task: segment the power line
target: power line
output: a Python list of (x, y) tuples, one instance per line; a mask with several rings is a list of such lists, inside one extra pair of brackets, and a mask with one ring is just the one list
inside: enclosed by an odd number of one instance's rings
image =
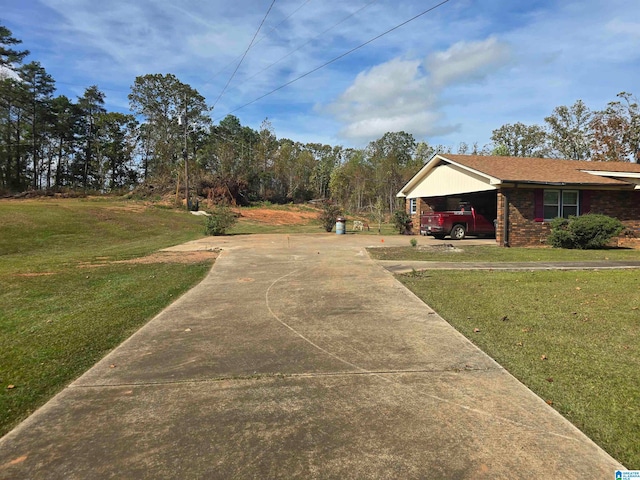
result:
[(249, 45), (242, 56), (236, 67), (234, 71), (230, 77), (222, 91), (214, 103), (212, 109), (217, 103), (224, 93), (229, 85), (231, 81), (234, 77), (243, 61), (254, 42), (257, 36), (272, 8), (276, 0), (273, 0), (253, 37)]
[(276, 61), (272, 63), (244, 81), (239, 86), (246, 83), (254, 78), (290, 56), (294, 53), (300, 50), (318, 38), (324, 35), (339, 25), (360, 12), (378, 0), (372, 0), (357, 10), (348, 15), (330, 27), (326, 29), (314, 37), (310, 39), (298, 47), (288, 53)]
[[(267, 33), (262, 36), (256, 41), (254, 46), (258, 44), (265, 39), (274, 31), (281, 25), (303, 8), (303, 7), (312, 0), (307, 0), (292, 12), (280, 22), (269, 30)], [(219, 71), (210, 78), (210, 80), (213, 80), (237, 60), (241, 58), (241, 56), (239, 56), (230, 62), (226, 65)]]
[[(305, 0), (304, 2), (257, 40), (246, 50), (248, 51), (264, 40), (280, 26), (293, 16), (312, 0)], [(212, 80), (222, 73), (231, 65), (245, 56), (240, 55), (226, 65), (209, 79)], [(60, 81), (56, 80), (56, 84), (60, 84), (87, 89), (87, 85)], [(126, 90), (111, 88), (106, 88), (100, 87), (100, 90), (126, 94), (130, 93), (130, 90)], [(265, 68), (263, 71), (286, 58), (299, 49), (305, 46), (309, 41), (297, 49), (289, 53), (273, 64)], [(325, 33), (353, 15), (352, 14), (342, 20), (329, 29), (326, 30), (322, 33)], [(374, 0), (363, 7), (356, 12), (354, 14), (357, 13), (365, 7), (378, 0)]]
[[(228, 112), (227, 115), (234, 113), (292, 84), (302, 79), (343, 58), (369, 44), (426, 14), (449, 2), (451, 0), (444, 0), (432, 7), (399, 24), (361, 44), (338, 56), (311, 70), (266, 93), (253, 100), (242, 105)], [(225, 117), (219, 117), (217, 120)]]

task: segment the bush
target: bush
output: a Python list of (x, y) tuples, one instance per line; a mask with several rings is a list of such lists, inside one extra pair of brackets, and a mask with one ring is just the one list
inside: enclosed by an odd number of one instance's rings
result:
[(331, 232), (336, 223), (336, 218), (342, 214), (341, 209), (336, 205), (327, 201), (324, 202), (322, 211), (319, 216), (319, 220), (321, 221), (322, 225), (326, 232)]
[(229, 208), (225, 206), (216, 206), (209, 217), (207, 217), (205, 225), (205, 235), (224, 235), (227, 229), (231, 227), (237, 222), (237, 218), (234, 212)]
[(549, 243), (556, 248), (579, 249), (596, 249), (605, 247), (612, 238), (620, 234), (624, 228), (623, 224), (617, 219), (605, 215), (597, 214), (587, 214), (577, 217), (570, 217), (569, 219), (557, 218), (551, 222), (551, 233), (548, 238)]
[(406, 211), (402, 210), (396, 210), (393, 215), (394, 221), (394, 225), (398, 230), (400, 234), (407, 234), (411, 233), (412, 225), (412, 221), (410, 215)]

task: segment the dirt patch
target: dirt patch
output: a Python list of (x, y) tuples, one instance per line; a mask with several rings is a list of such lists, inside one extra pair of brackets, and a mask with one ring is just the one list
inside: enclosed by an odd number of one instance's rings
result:
[(235, 209), (241, 218), (271, 225), (294, 225), (307, 224), (318, 218), (319, 212), (310, 210), (281, 210), (265, 208), (250, 208), (242, 209)]
[(203, 250), (201, 251), (179, 252), (156, 252), (148, 256), (125, 260), (110, 262), (113, 263), (138, 264), (167, 263), (179, 263), (183, 264), (198, 263), (214, 259), (219, 255), (220, 250)]
[(20, 277), (31, 277), (48, 276), (55, 275), (55, 272), (38, 272), (36, 273), (23, 273), (15, 274), (15, 276)]
[(457, 247), (452, 244), (442, 244), (440, 245), (424, 245), (416, 247), (418, 251), (447, 253), (449, 252), (454, 253), (463, 252), (464, 250)]
[[(175, 252), (159, 251), (146, 256), (125, 260), (108, 260), (103, 257), (97, 258), (95, 262), (82, 262), (78, 263), (77, 268), (97, 268), (115, 264), (138, 264), (175, 263), (186, 264), (198, 263), (216, 259), (220, 252), (219, 248), (212, 250), (207, 250), (180, 252)], [(26, 276), (31, 274), (22, 274)]]
[(146, 204), (132, 203), (125, 205), (110, 206), (102, 207), (106, 210), (111, 211), (123, 212), (142, 213), (150, 206)]

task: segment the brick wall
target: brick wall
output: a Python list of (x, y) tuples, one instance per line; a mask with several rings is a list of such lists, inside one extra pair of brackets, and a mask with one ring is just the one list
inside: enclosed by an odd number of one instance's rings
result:
[(640, 192), (636, 191), (631, 192), (601, 191), (593, 191), (591, 198), (591, 213), (598, 213), (618, 218), (624, 224), (626, 229), (618, 239), (618, 245), (630, 248), (640, 248)]
[[(499, 245), (503, 245), (504, 198), (505, 194), (509, 201), (509, 245), (516, 247), (545, 245), (550, 229), (549, 223), (535, 222), (534, 189), (526, 189), (502, 189), (498, 194), (498, 222), (496, 234), (496, 240)], [(603, 214), (620, 219), (627, 228), (627, 233), (622, 235), (618, 241), (619, 245), (631, 246), (640, 245), (640, 192), (634, 191), (601, 191), (593, 190), (591, 194), (591, 212)]]
[(534, 189), (503, 189), (498, 192), (498, 206), (496, 236), (496, 241), (500, 246), (504, 245), (504, 214), (505, 196), (507, 197), (509, 205), (509, 221), (508, 242), (509, 246), (517, 247), (538, 246), (545, 244), (545, 240), (549, 232), (549, 224), (534, 221), (535, 216)]
[(417, 206), (416, 213), (412, 215), (410, 213), (410, 204), (409, 199), (406, 199), (405, 207), (406, 213), (410, 214), (413, 226), (413, 232), (417, 234), (419, 233), (420, 225), (420, 218), (421, 212), (429, 213), (434, 211), (432, 205), (428, 204), (428, 199), (422, 198), (417, 198)]

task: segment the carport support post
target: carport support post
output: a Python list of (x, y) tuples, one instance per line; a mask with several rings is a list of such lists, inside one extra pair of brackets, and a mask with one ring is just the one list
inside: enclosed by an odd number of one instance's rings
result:
[(509, 202), (508, 197), (505, 191), (502, 192), (503, 202), (503, 247), (509, 247)]

